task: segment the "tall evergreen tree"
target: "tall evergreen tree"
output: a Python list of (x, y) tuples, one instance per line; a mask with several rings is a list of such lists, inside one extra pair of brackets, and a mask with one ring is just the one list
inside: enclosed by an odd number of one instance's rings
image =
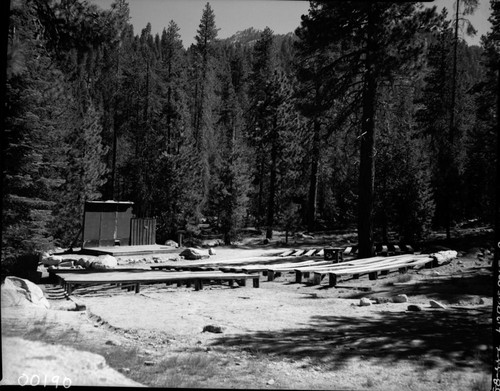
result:
[(198, 208), (202, 212), (208, 199), (210, 176), (210, 162), (214, 157), (215, 150), (214, 139), (214, 128), (217, 121), (216, 116), (217, 99), (215, 94), (216, 86), (215, 63), (216, 60), (214, 55), (215, 47), (215, 43), (218, 31), (215, 24), (215, 15), (209, 3), (207, 3), (203, 11), (198, 30), (195, 39), (195, 43), (192, 48), (192, 69), (193, 67), (192, 83), (194, 86), (192, 112), (192, 125), (195, 144), (201, 160), (202, 178), (201, 187), (202, 201)]
[(337, 42), (342, 49), (341, 53), (333, 63), (339, 74), (337, 78), (335, 92), (339, 97), (351, 90), (358, 90), (361, 98), (361, 119), (359, 135), (360, 147), (358, 237), (361, 257), (371, 256), (373, 252), (373, 215), (375, 160), (374, 156), (376, 127), (375, 120), (377, 88), (384, 79), (392, 76), (395, 71), (407, 66), (412, 66), (417, 60), (422, 51), (423, 43), (417, 42), (415, 34), (428, 26), (435, 9), (422, 10), (412, 3), (399, 4), (381, 3), (341, 2), (312, 2), (309, 15), (303, 17), (302, 26), (316, 41), (319, 49)]

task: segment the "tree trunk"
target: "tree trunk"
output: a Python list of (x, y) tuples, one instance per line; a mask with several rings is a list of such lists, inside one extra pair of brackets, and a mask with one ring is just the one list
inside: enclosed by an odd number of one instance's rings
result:
[[(277, 170), (277, 157), (278, 153), (277, 148), (277, 136), (278, 135), (274, 134), (272, 142), (271, 153), (271, 163), (270, 178), (269, 193), (267, 213), (267, 223), (266, 238), (271, 240), (274, 221), (275, 197), (276, 186)], [(272, 131), (277, 133), (277, 128)]]
[[(452, 82), (451, 91), (450, 114), (449, 130), (448, 139), (450, 152), (448, 164), (453, 166), (453, 157), (452, 159), (455, 128), (455, 112), (456, 90), (457, 68), (458, 31), (459, 25), (459, 14), (460, 0), (456, 0), (455, 30), (454, 33), (453, 59)], [(446, 237), (447, 241), (450, 241), (451, 237), (451, 222), (453, 210), (452, 209), (453, 199), (455, 195), (453, 190), (457, 184), (452, 180), (450, 180), (448, 184), (449, 192), (446, 193), (445, 208), (445, 215)], [(445, 178), (451, 179), (448, 174)]]
[(315, 118), (314, 123), (314, 128), (313, 143), (311, 160), (311, 172), (310, 179), (308, 200), (307, 217), (307, 222), (308, 230), (312, 232), (315, 228), (316, 218), (317, 191), (318, 179), (318, 170), (320, 155), (320, 124), (317, 118)]
[(372, 61), (373, 49), (373, 43), (371, 35), (373, 20), (372, 21), (371, 11), (368, 15), (368, 29), (365, 80), (363, 95), (362, 134), (360, 138), (360, 161), (359, 182), (358, 215), (358, 234), (359, 256), (361, 258), (373, 256), (373, 216), (374, 182), (375, 169), (374, 162), (374, 150), (375, 132), (374, 119), (376, 88), (377, 86), (374, 73)]

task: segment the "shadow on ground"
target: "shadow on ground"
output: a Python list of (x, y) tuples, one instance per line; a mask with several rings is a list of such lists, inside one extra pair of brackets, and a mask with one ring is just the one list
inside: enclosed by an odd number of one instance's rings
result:
[(472, 310), (459, 310), (411, 312), (382, 312), (380, 317), (313, 316), (308, 327), (228, 336), (220, 338), (213, 342), (213, 346), (229, 347), (245, 350), (253, 353), (271, 355), (296, 360), (309, 358), (313, 363), (325, 365), (328, 369), (340, 369), (352, 358), (376, 361), (381, 364), (389, 364), (408, 359), (414, 361), (423, 368), (428, 369), (444, 363), (450, 368), (475, 366), (479, 364), (489, 365), (491, 358), (490, 350), (484, 350), (491, 342), (491, 311), (488, 307)]
[(478, 275), (478, 271), (471, 270), (462, 272), (461, 274), (444, 278), (431, 278), (415, 281), (410, 284), (400, 285), (392, 285), (390, 282), (383, 286), (378, 287), (371, 292), (356, 292), (344, 297), (352, 299), (357, 299), (362, 297), (379, 296), (394, 296), (400, 294), (405, 294), (409, 296), (424, 296), (428, 299), (432, 299), (441, 301), (447, 304), (478, 304), (481, 297), (493, 297), (493, 284), (491, 272), (482, 272)]

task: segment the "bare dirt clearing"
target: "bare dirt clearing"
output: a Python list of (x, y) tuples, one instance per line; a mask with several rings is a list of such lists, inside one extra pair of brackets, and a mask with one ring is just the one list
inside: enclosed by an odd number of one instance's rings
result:
[[(340, 281), (336, 288), (294, 283), (294, 276), (284, 274), (271, 283), (261, 276), (260, 288), (244, 287), (233, 288), (223, 285), (208, 285), (200, 292), (191, 288), (159, 285), (145, 285), (139, 294), (118, 290), (98, 292), (74, 297), (87, 306), (86, 312), (48, 311), (47, 320), (51, 326), (34, 333), (30, 324), (21, 322), (19, 313), (11, 316), (2, 312), (2, 335), (66, 344), (76, 348), (102, 354), (110, 366), (136, 381), (148, 386), (170, 387), (339, 389), (414, 390), (488, 390), (491, 355), (491, 274), (487, 258), (478, 258), (474, 249), (447, 265), (408, 273), (408, 278), (395, 272), (371, 282), (367, 276)], [(247, 249), (217, 247), (214, 259), (241, 258), (283, 252), (282, 248), (252, 248)], [(409, 299), (408, 303), (386, 302), (388, 298), (405, 293)], [(381, 304), (358, 306), (362, 297), (378, 300)], [(206, 325), (221, 326), (223, 333), (203, 332)], [(430, 299), (442, 302), (447, 309), (430, 308)], [(420, 312), (407, 312), (408, 304), (418, 304), (423, 308)]]

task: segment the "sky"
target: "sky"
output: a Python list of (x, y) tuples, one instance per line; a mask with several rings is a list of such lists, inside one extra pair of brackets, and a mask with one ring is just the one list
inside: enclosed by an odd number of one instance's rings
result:
[[(294, 31), (300, 24), (300, 16), (308, 13), (309, 1), (269, 0), (210, 0), (210, 5), (214, 11), (216, 27), (220, 29), (217, 38), (226, 38), (240, 31), (253, 27), (259, 30), (269, 27), (277, 34), (284, 34)], [(170, 20), (174, 20), (179, 27), (182, 40), (186, 48), (192, 44), (205, 6), (208, 0), (128, 0), (130, 10), (131, 22), (134, 27), (134, 33), (138, 35), (148, 22), (152, 24), (152, 34), (160, 33), (168, 26)], [(489, 31), (490, 25), (487, 20), (490, 14), (489, 5), (489, 0), (479, 0), (479, 6), (474, 15), (468, 17), (479, 33), (473, 38), (465, 37), (469, 44), (479, 44), (480, 36)], [(455, 0), (434, 0), (434, 2), (424, 4), (429, 5), (435, 4), (440, 9), (445, 5), (448, 9), (448, 14), (452, 16)], [(100, 5), (103, 9), (108, 9), (113, 0), (91, 0), (91, 2)]]

